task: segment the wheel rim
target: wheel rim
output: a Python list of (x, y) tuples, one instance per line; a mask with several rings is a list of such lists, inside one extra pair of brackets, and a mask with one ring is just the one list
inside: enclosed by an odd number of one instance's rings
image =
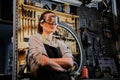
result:
[(79, 52), (80, 56), (79, 55), (80, 59), (79, 61), (80, 61), (78, 69), (77, 68), (76, 72), (81, 72), (81, 70), (83, 66), (83, 56), (84, 50), (81, 43), (81, 40), (74, 30), (69, 26), (68, 27), (65, 23), (59, 22), (58, 25), (59, 26), (65, 29), (70, 32), (75, 39), (78, 44), (79, 48), (79, 50), (80, 54)]

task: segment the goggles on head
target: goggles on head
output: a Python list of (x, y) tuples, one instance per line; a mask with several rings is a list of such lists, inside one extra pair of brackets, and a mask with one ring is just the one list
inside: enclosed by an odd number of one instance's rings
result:
[(49, 15), (51, 16), (46, 16), (44, 17), (44, 21), (42, 22), (45, 22), (51, 25), (57, 25), (58, 19), (57, 21), (57, 16), (53, 15)]

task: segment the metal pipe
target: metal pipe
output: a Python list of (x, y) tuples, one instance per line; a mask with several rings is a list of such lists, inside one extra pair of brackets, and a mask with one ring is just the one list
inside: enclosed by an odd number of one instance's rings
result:
[(116, 0), (111, 0), (112, 2), (112, 11), (115, 16), (117, 16), (117, 7)]
[(17, 77), (16, 72), (17, 74), (17, 39), (16, 41), (17, 37), (17, 25), (18, 27), (17, 23), (18, 25), (18, 20), (17, 16), (18, 12), (17, 1), (15, 0), (13, 0), (13, 4), (14, 2), (13, 7), (13, 57), (12, 55), (13, 59), (12, 64), (13, 65), (12, 72), (12, 80), (17, 80), (16, 77)]

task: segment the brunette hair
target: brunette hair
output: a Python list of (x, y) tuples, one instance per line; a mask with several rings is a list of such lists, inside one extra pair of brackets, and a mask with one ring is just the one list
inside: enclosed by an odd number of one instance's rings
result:
[(45, 18), (44, 15), (50, 13), (56, 14), (54, 12), (50, 11), (46, 11), (42, 13), (39, 19), (38, 28), (38, 33), (42, 34), (43, 33), (43, 29), (40, 24), (41, 23), (45, 22)]

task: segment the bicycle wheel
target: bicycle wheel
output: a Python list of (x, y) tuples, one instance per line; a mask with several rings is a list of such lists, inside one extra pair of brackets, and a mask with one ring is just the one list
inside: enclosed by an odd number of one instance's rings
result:
[[(60, 22), (59, 21), (58, 26), (60, 26), (60, 27), (65, 29), (73, 36), (77, 43), (76, 42), (77, 45), (76, 46), (78, 50), (78, 54), (74, 55), (73, 55), (75, 59), (74, 60), (77, 64), (78, 65), (77, 69), (74, 70), (75, 73), (81, 73), (81, 72), (83, 65), (83, 58), (84, 50), (82, 45), (81, 40), (80, 38), (72, 28), (64, 23)], [(72, 74), (75, 75), (77, 74)]]

